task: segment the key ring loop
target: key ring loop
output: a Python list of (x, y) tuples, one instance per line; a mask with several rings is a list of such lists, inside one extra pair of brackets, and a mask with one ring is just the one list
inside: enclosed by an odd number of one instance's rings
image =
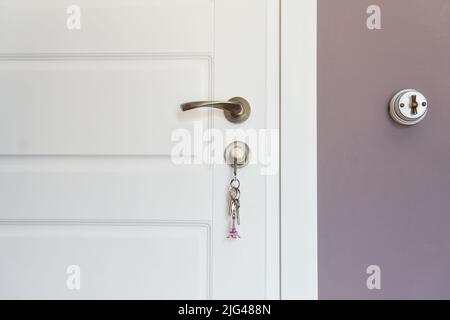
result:
[(233, 188), (240, 189), (241, 184), (239, 179), (236, 177), (235, 177), (231, 180), (230, 185), (230, 187)]

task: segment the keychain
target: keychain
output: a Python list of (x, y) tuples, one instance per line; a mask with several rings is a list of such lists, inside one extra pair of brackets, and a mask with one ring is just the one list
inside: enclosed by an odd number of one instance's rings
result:
[(229, 234), (227, 238), (231, 239), (235, 239), (235, 240), (240, 238), (239, 232), (237, 230), (237, 225), (240, 225), (240, 216), (239, 212), (240, 206), (240, 182), (237, 178), (237, 165), (236, 160), (233, 166), (234, 170), (234, 176), (230, 183), (229, 194), (229, 216), (231, 219), (231, 226)]
[(233, 168), (233, 177), (230, 183), (228, 193), (228, 215), (230, 222), (230, 230), (227, 237), (229, 239), (236, 240), (241, 238), (241, 237), (237, 229), (241, 224), (240, 209), (241, 204), (240, 201), (241, 193), (240, 188), (241, 184), (239, 179), (237, 177), (237, 170), (246, 167), (250, 161), (250, 148), (245, 142), (236, 141), (227, 146), (225, 153), (225, 162)]

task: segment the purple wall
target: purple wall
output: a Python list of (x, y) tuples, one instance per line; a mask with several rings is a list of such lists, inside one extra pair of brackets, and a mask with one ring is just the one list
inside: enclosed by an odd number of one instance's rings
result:
[[(319, 133), (319, 298), (324, 299), (383, 299), (450, 298), (450, 0), (318, 0), (319, 6), (318, 64)], [(403, 127), (394, 123), (388, 115), (388, 102), (396, 92), (406, 88), (414, 88), (427, 95), (431, 110), (424, 122), (414, 127)], [(371, 3), (382, 7), (382, 30), (371, 31), (366, 28), (366, 9)], [(370, 265), (379, 265), (382, 270), (382, 289), (370, 291), (366, 286), (366, 268)]]

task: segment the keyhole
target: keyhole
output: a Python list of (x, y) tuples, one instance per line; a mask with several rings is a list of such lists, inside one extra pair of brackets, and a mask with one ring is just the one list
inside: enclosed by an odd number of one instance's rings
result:
[(425, 96), (416, 90), (412, 89), (404, 89), (396, 94), (390, 101), (389, 111), (394, 121), (400, 124), (407, 126), (411, 126), (417, 124), (423, 120), (426, 116), (429, 110), (428, 103)]
[(412, 107), (412, 113), (413, 115), (417, 115), (418, 114), (418, 110), (417, 109), (419, 105), (417, 101), (417, 95), (413, 95), (412, 98), (411, 109)]

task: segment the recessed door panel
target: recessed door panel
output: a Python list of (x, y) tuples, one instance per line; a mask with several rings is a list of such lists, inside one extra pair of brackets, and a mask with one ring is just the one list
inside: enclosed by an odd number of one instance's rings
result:
[(5, 299), (184, 299), (190, 298), (205, 299), (209, 296), (209, 229), (207, 225), (146, 225), (142, 222), (133, 226), (122, 222), (122, 225), (40, 225), (30, 226), (4, 225), (0, 227), (0, 253), (2, 257), (0, 280), (0, 298)]

